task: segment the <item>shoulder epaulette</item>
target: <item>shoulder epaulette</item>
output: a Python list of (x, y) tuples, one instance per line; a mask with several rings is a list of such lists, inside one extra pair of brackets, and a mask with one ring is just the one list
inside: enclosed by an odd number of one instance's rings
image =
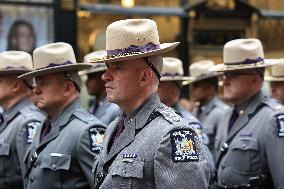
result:
[(157, 106), (156, 111), (160, 113), (165, 119), (171, 123), (173, 123), (173, 124), (181, 121), (182, 119), (180, 115), (176, 114), (174, 110), (171, 108), (163, 104)]
[(101, 124), (103, 125), (104, 124), (100, 121), (93, 115), (87, 111), (81, 108), (79, 108), (75, 110), (73, 114), (76, 117), (82, 121), (88, 124), (96, 122), (96, 123)]
[(276, 101), (276, 100), (268, 98), (267, 98), (262, 102), (264, 103), (268, 106), (275, 111), (282, 110), (284, 110), (284, 106)]

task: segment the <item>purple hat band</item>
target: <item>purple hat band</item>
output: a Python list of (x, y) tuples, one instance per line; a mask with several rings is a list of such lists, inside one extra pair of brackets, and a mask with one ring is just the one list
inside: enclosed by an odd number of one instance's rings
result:
[(242, 62), (228, 63), (223, 63), (226, 65), (233, 65), (248, 64), (256, 64), (256, 63), (264, 61), (264, 59), (260, 57), (256, 58), (258, 59), (246, 59)]
[(156, 45), (150, 42), (150, 43), (147, 44), (143, 46), (139, 46), (131, 45), (129, 47), (121, 49), (109, 50), (107, 50), (107, 55), (110, 56), (115, 56), (127, 54), (136, 53), (143, 53), (154, 50), (160, 49), (160, 45), (158, 44)]
[(2, 70), (0, 71), (15, 71), (13, 70), (22, 71), (29, 71), (32, 69), (29, 69), (23, 66), (19, 67), (16, 67), (8, 66)]
[(161, 75), (164, 77), (171, 77), (182, 76), (184, 76), (180, 74), (176, 72), (177, 73), (171, 73), (167, 72)]
[(50, 63), (48, 66), (41, 68), (35, 69), (38, 70), (48, 68), (61, 66), (66, 65), (75, 64), (70, 61), (67, 61), (61, 64)]

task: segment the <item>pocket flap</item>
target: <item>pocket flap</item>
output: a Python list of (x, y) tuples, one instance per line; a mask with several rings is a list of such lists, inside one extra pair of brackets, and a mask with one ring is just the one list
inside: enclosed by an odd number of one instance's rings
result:
[(247, 150), (258, 150), (258, 144), (256, 139), (250, 138), (246, 138), (242, 139), (238, 139), (231, 144), (232, 146), (233, 151), (234, 149)]
[(59, 170), (69, 170), (71, 161), (71, 155), (67, 154), (53, 153), (45, 153), (47, 154), (43, 154), (43, 157), (41, 161), (40, 168), (46, 168), (54, 171)]
[(121, 159), (115, 162), (114, 163), (111, 174), (113, 175), (117, 175), (123, 177), (132, 177), (142, 179), (143, 177), (143, 175), (144, 161), (140, 159)]
[(10, 144), (2, 143), (0, 143), (0, 155), (3, 155), (8, 156), (10, 151)]

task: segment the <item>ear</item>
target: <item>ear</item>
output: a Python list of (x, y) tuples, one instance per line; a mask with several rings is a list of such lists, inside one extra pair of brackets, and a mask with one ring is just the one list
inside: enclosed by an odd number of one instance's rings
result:
[(67, 81), (64, 87), (64, 92), (63, 94), (66, 98), (67, 97), (74, 93), (76, 90), (75, 84), (71, 81)]
[(153, 72), (151, 70), (147, 69), (145, 69), (142, 73), (140, 79), (140, 84), (143, 86), (148, 85), (151, 80), (152, 80), (153, 76)]

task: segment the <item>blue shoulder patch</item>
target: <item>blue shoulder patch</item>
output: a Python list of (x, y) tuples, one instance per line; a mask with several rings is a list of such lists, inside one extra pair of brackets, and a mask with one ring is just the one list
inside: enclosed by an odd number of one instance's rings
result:
[(276, 116), (278, 128), (278, 136), (280, 137), (284, 137), (284, 114), (280, 114)]
[(27, 131), (27, 144), (31, 144), (33, 141), (35, 137), (37, 129), (41, 124), (41, 122), (37, 121), (32, 121), (28, 123), (27, 123), (26, 127)]
[(103, 127), (98, 126), (94, 126), (89, 129), (89, 130), (90, 150), (95, 153), (99, 153), (101, 151), (104, 138), (105, 128)]
[(196, 150), (196, 146), (194, 136), (194, 132), (190, 129), (174, 129), (176, 130), (172, 130), (170, 135), (171, 139), (172, 149), (172, 158), (174, 162), (184, 162), (199, 161), (199, 157), (197, 152)]

